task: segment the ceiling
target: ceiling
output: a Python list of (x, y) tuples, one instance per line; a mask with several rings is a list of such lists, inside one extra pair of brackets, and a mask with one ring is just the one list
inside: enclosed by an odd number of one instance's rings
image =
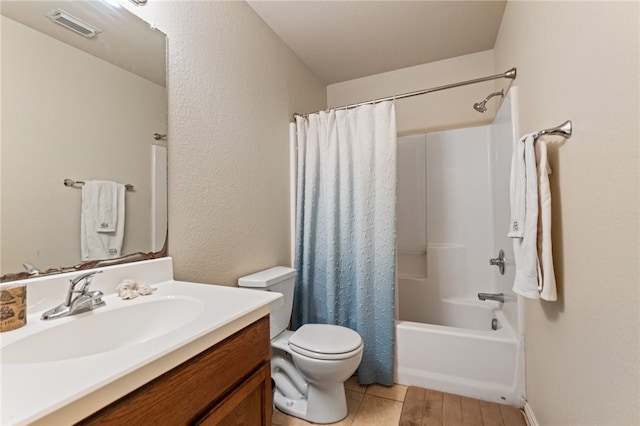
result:
[[(62, 0), (20, 1), (2, 0), (0, 11), (2, 15), (117, 66), (165, 87), (165, 78), (166, 36), (158, 30), (150, 30), (149, 25), (125, 9), (102, 1), (66, 1)], [(60, 9), (98, 28), (102, 31), (93, 38), (86, 38), (50, 20), (46, 14), (55, 9)]]
[(376, 1), (335, 1), (323, 0), (301, 1), (271, 1), (247, 0), (249, 5), (325, 84), (330, 84), (398, 69), (491, 49), (493, 49), (507, 1), (400, 1), (396, 0)]
[[(486, 50), (493, 49), (507, 0), (493, 1), (422, 0), (412, 1), (393, 0), (377, 1), (360, 0), (350, 1), (315, 0), (280, 1), (248, 0), (248, 4), (301, 59), (323, 83), (330, 84)], [(114, 9), (105, 2), (87, 1), (2, 1), (1, 14), (103, 59), (159, 84), (165, 85), (165, 37), (158, 31), (149, 31), (149, 26), (124, 9)], [(44, 15), (56, 7), (60, 8), (100, 28), (102, 32), (92, 39), (87, 39), (52, 22)]]

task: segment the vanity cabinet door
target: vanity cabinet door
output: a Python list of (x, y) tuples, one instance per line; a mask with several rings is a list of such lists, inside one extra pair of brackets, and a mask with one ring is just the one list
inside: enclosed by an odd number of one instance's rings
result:
[[(249, 420), (240, 424), (251, 425), (270, 424), (271, 414), (269, 317), (266, 316), (198, 355), (112, 403), (96, 413), (78, 423), (82, 425), (162, 425), (173, 426), (194, 424), (209, 416), (223, 416), (211, 418), (226, 421), (240, 415), (239, 411), (264, 410), (264, 417), (268, 418), (268, 423), (253, 422)], [(236, 423), (218, 423), (223, 425)], [(261, 401), (255, 406), (255, 401)]]
[(272, 411), (271, 394), (270, 364), (265, 364), (261, 369), (257, 371), (225, 399), (218, 404), (197, 423), (198, 426), (216, 426), (259, 425), (266, 426), (271, 424)]

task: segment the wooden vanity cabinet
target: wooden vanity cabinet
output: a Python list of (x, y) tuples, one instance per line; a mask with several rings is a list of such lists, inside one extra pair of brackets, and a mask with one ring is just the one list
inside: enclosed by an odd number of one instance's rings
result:
[(114, 402), (77, 424), (84, 425), (216, 425), (270, 425), (272, 413), (270, 367), (269, 320), (266, 316), (205, 351)]

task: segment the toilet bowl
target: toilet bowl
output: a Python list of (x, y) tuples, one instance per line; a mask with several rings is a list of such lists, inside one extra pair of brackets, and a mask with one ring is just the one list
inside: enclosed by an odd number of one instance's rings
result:
[(356, 370), (362, 360), (363, 346), (361, 337), (354, 331), (342, 326), (323, 324), (305, 324), (294, 332), (285, 329), (291, 316), (295, 270), (284, 267), (276, 267), (239, 279), (239, 286), (283, 293), (284, 306), (270, 312), (272, 357), (271, 362), (272, 378), (275, 384), (274, 395), (274, 405), (283, 412), (315, 423), (334, 423), (346, 417), (347, 411), (344, 383)]

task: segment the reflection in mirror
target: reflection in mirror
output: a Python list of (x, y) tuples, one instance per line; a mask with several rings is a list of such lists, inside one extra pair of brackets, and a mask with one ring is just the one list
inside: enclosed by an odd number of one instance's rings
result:
[[(3, 1), (1, 10), (2, 92), (0, 159), (0, 274), (4, 281), (26, 278), (35, 273), (53, 273), (162, 256), (166, 251), (166, 141), (153, 139), (154, 133), (166, 134), (167, 105), (165, 84), (166, 56), (166, 36), (113, 2), (97, 1)], [(80, 228), (83, 185), (64, 186), (64, 179), (79, 181), (101, 180), (133, 185), (133, 191), (125, 191), (123, 242), (117, 259), (82, 261)], [(86, 37), (53, 21), (46, 15), (58, 9), (98, 29), (95, 37)]]

